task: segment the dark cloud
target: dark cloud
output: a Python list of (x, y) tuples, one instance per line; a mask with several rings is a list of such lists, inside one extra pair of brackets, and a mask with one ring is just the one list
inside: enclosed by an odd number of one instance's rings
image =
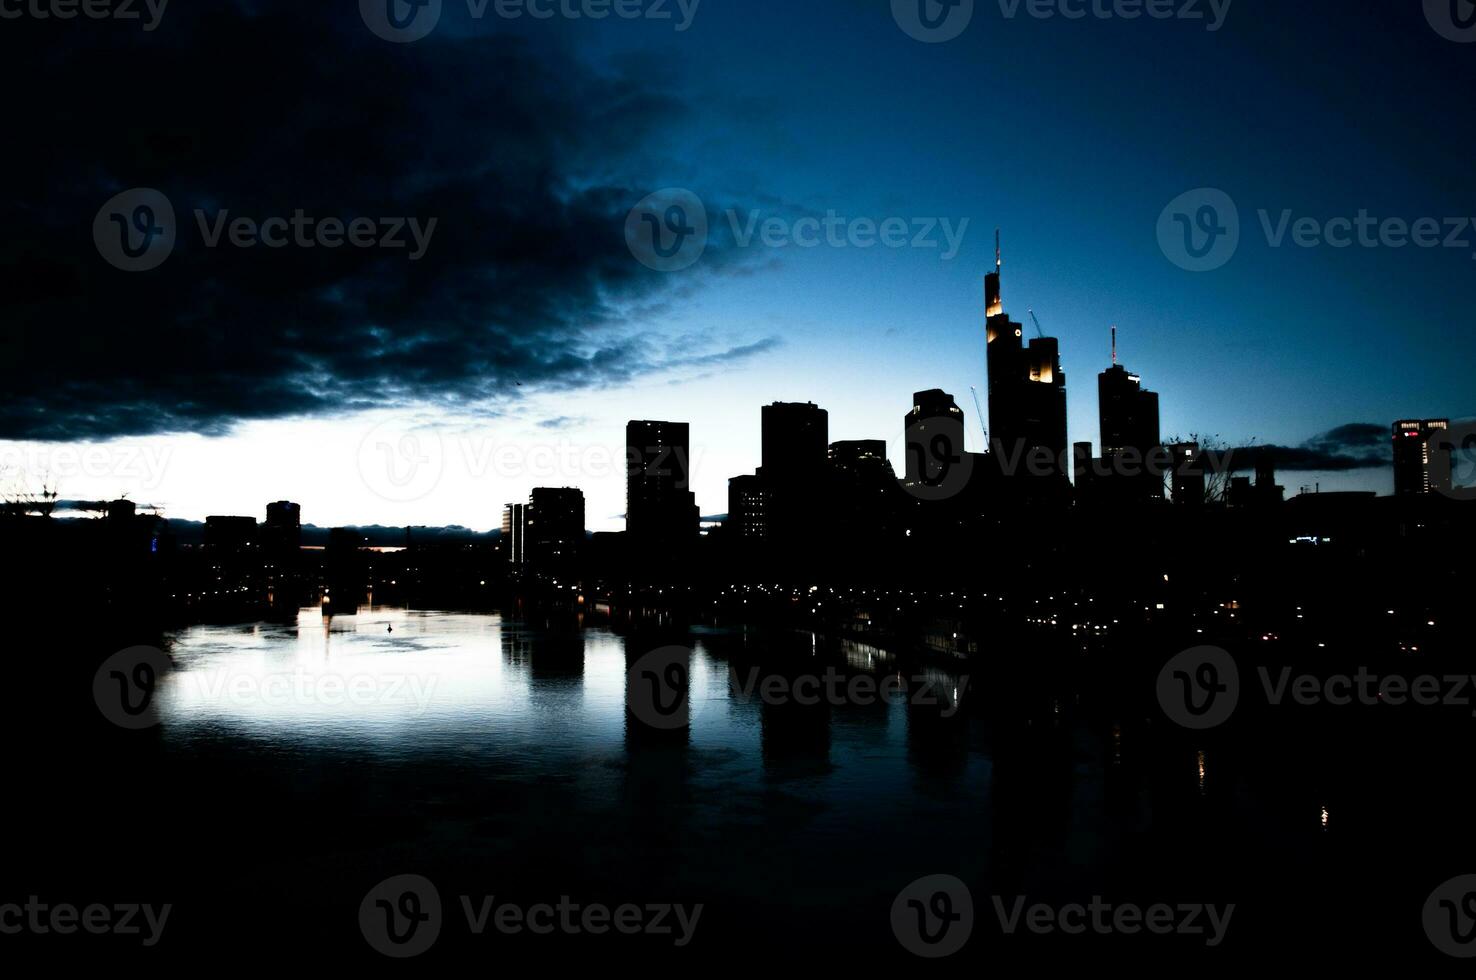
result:
[(1277, 470), (1343, 472), (1384, 467), (1391, 464), (1390, 430), (1387, 426), (1365, 423), (1354, 423), (1337, 427), (1310, 439), (1299, 446), (1256, 445), (1230, 450), (1226, 456), (1229, 468), (1236, 471), (1252, 470), (1262, 461), (1269, 461)]
[[(665, 276), (636, 262), (622, 237), (625, 215), (654, 186), (643, 165), (688, 118), (687, 107), (645, 83), (639, 61), (627, 60), (616, 75), (598, 73), (566, 54), (488, 30), (471, 37), (450, 30), (408, 46), (385, 43), (365, 30), (355, 3), (241, 2), (174, 6), (152, 34), (88, 20), (7, 22), (0, 63), (12, 143), (2, 159), (0, 303), (8, 386), (0, 411), (0, 438), (67, 440), (174, 431), (220, 435), (242, 420), (328, 414), (421, 401), (463, 411), (491, 412), (529, 392), (621, 384), (670, 370), (706, 371), (771, 349), (774, 341), (673, 350), (654, 340), (640, 316), (737, 259), (720, 235), (694, 269)], [(438, 222), (422, 260), (408, 261), (407, 249), (206, 247), (193, 212), (234, 217), (407, 218)], [(167, 262), (151, 272), (123, 273), (104, 262), (92, 244), (92, 218), (112, 195), (137, 186), (160, 189), (176, 210), (179, 241)]]

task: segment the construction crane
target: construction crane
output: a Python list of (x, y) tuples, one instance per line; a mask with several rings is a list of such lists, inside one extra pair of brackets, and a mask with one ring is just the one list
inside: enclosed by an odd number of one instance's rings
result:
[(989, 445), (989, 439), (985, 425), (984, 414), (978, 396), (976, 387), (971, 385), (970, 388), (976, 408), (983, 438), (983, 448), (987, 453)]
[(1044, 338), (1043, 330), (1032, 308), (1029, 312), (1030, 317), (1033, 322), (1039, 338)]

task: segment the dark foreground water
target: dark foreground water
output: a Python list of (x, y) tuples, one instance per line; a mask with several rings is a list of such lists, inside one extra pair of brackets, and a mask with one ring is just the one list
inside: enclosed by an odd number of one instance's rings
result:
[[(973, 662), (916, 662), (861, 644), (800, 633), (734, 629), (629, 632), (490, 616), (369, 609), (327, 620), (314, 608), (291, 624), (194, 627), (163, 638), (174, 665), (155, 690), (156, 725), (137, 732), (104, 725), (80, 738), (63, 791), (38, 802), (7, 892), (59, 902), (169, 902), (174, 908), (150, 955), (192, 957), (202, 949), (243, 958), (290, 948), (298, 958), (375, 962), (388, 930), (432, 936), (420, 963), (510, 952), (542, 958), (752, 966), (790, 961), (910, 965), (958, 940), (957, 958), (995, 963), (1080, 962), (1447, 961), (1432, 945), (1421, 914), (1433, 888), (1475, 868), (1470, 838), (1469, 714), (1419, 717), (1353, 709), (1261, 718), (1204, 734), (1174, 728), (1152, 707), (1152, 672), (1104, 651), (1065, 671), (1017, 669), (1055, 653), (1018, 645)], [(676, 645), (690, 649), (691, 725), (666, 731), (627, 678), (649, 652)], [(92, 952), (134, 952), (141, 941), (109, 934), (74, 938)], [(628, 936), (589, 908), (630, 911)], [(62, 936), (18, 938), (49, 953)], [(1140, 925), (1150, 908), (1167, 935)]]

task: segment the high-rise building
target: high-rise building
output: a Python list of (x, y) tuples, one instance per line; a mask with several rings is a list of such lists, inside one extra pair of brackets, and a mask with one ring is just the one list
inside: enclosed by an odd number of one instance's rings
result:
[(1167, 447), (1170, 457), (1172, 502), (1177, 505), (1197, 506), (1205, 502), (1207, 483), (1205, 464), (1200, 445), (1195, 442), (1177, 444)]
[(1142, 387), (1141, 378), (1117, 363), (1115, 326), (1113, 330), (1112, 365), (1098, 377), (1101, 459), (1096, 468), (1098, 493), (1119, 502), (1163, 499), (1164, 467), (1169, 459), (1160, 444), (1159, 395)]
[(1159, 401), (1157, 393), (1144, 389), (1139, 376), (1129, 373), (1122, 365), (1114, 363), (1108, 370), (1099, 374), (1099, 410), (1102, 454), (1106, 457), (1132, 450), (1145, 458), (1160, 445), (1159, 423)]
[(521, 570), (526, 562), (525, 545), (525, 504), (509, 503), (504, 506), (501, 527), (501, 538), (503, 554), (513, 570)]
[(1415, 495), (1447, 491), (1451, 488), (1446, 482), (1451, 469), (1449, 465), (1432, 467), (1433, 453), (1441, 451), (1431, 445), (1432, 437), (1449, 429), (1449, 419), (1397, 420), (1393, 426), (1393, 461), (1395, 494), (1399, 496)]
[(812, 403), (776, 403), (762, 407), (762, 458), (761, 475), (774, 482), (812, 479), (823, 470), (827, 459), (828, 435), (828, 412)]
[(949, 467), (963, 464), (965, 455), (964, 414), (951, 394), (938, 388), (913, 394), (914, 405), (904, 418), (905, 445), (904, 482), (909, 485), (927, 484), (944, 478)]
[(572, 488), (534, 488), (524, 512), (524, 543), (527, 567), (534, 575), (556, 581), (574, 579), (578, 573), (578, 562), (585, 536), (585, 500), (581, 490)]
[(275, 559), (285, 559), (293, 557), (298, 553), (301, 543), (301, 505), (287, 501), (268, 503), (266, 510), (266, 519), (263, 531), (263, 548)]
[(690, 483), (690, 424), (647, 420), (629, 422), (627, 426), (627, 450), (628, 458), (626, 526), (631, 545), (638, 547), (654, 544), (660, 546), (686, 545), (696, 540), (699, 531), (700, 515)]
[(891, 467), (887, 457), (886, 443), (882, 440), (854, 440), (832, 442), (827, 450), (831, 466), (839, 471), (856, 476), (866, 476), (885, 469), (890, 474)]
[(771, 494), (764, 480), (757, 475), (740, 475), (729, 480), (729, 497), (727, 526), (731, 537), (739, 541), (755, 541), (768, 539), (770, 531), (769, 523), (772, 504)]
[[(1051, 469), (1058, 469), (1067, 452), (1066, 378), (1060, 365), (1058, 340), (1039, 336), (1025, 344), (1022, 325), (1014, 321), (1004, 312), (1001, 289), (1002, 259), (997, 242), (995, 271), (986, 275), (985, 286), (989, 431), (991, 447), (1008, 473), (1024, 472), (1017, 464), (1044, 448)], [(1050, 475), (1064, 478), (1064, 473)]]

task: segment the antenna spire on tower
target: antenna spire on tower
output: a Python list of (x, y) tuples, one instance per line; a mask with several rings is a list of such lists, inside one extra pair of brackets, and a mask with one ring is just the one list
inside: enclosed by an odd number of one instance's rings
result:
[(1114, 324), (1111, 329), (1112, 342), (1111, 349), (1112, 363), (1115, 367), (1117, 363), (1117, 341), (1116, 343), (1117, 326)]
[(1000, 240), (1000, 229), (996, 228), (996, 273), (1000, 272), (1002, 268), (1002, 256)]

